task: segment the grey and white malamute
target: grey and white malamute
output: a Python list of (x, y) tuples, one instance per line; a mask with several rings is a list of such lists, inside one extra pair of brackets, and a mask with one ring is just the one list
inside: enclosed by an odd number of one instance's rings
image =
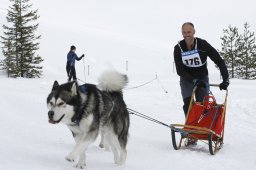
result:
[(129, 114), (127, 110), (126, 105), (123, 99), (122, 90), (128, 82), (127, 76), (114, 71), (109, 71), (103, 73), (99, 80), (98, 86), (91, 84), (85, 84), (80, 86), (74, 81), (59, 85), (57, 81), (54, 82), (52, 90), (47, 99), (47, 104), (49, 111), (48, 113), (49, 123), (55, 124), (61, 122), (67, 125), (71, 131), (75, 139), (76, 144), (72, 151), (65, 159), (72, 162), (79, 157), (79, 158), (76, 168), (85, 168), (85, 157), (86, 159), (85, 151), (89, 145), (96, 139), (100, 130), (101, 134), (101, 146), (107, 146), (112, 150), (114, 157), (115, 164), (124, 164), (126, 159), (127, 152), (126, 151), (126, 147), (128, 135), (129, 123)]

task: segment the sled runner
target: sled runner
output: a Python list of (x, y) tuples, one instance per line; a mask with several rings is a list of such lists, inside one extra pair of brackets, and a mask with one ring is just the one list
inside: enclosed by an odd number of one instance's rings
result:
[[(224, 103), (220, 104), (217, 103), (214, 96), (209, 89), (209, 95), (204, 97), (203, 102), (196, 102), (195, 98), (195, 94), (197, 87), (197, 85), (193, 90), (189, 107), (185, 122), (185, 124), (170, 124), (172, 139), (172, 143), (175, 150), (179, 150), (183, 142), (185, 143), (185, 146), (189, 145), (191, 141), (195, 142), (198, 140), (208, 144), (210, 154), (213, 155), (219, 150), (220, 150), (223, 144), (224, 136), (224, 131), (225, 119), (226, 109), (228, 90), (226, 90), (224, 101)], [(208, 86), (219, 87), (219, 85), (211, 84)], [(180, 133), (181, 134), (176, 136), (176, 133)], [(178, 141), (178, 143), (175, 142)]]

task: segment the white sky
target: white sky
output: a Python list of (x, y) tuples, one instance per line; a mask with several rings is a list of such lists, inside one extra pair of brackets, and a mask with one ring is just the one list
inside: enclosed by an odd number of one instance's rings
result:
[[(59, 68), (63, 68), (63, 60), (71, 44), (77, 45), (77, 54), (85, 53), (87, 57), (87, 63), (90, 64), (101, 61), (106, 65), (103, 60), (109, 57), (105, 56), (112, 56), (119, 65), (133, 56), (139, 59), (143, 62), (147, 61), (152, 63), (160, 61), (167, 63), (166, 67), (172, 71), (173, 51), (173, 47), (178, 41), (182, 39), (181, 30), (181, 25), (185, 22), (189, 21), (194, 23), (196, 31), (196, 36), (207, 40), (211, 45), (220, 50), (221, 48), (221, 42), (220, 37), (223, 36), (223, 30), (230, 24), (239, 28), (239, 32), (243, 33), (243, 24), (247, 21), (251, 26), (250, 30), (256, 33), (256, 14), (255, 10), (256, 0), (216, 0), (212, 1), (202, 0), (196, 0), (192, 1), (186, 0), (181, 1), (159, 0), (59, 0), (33, 0), (33, 9), (38, 9), (40, 17), (38, 34), (42, 35), (39, 53), (44, 58), (46, 63), (51, 63), (52, 57), (58, 57), (60, 62)], [(6, 21), (5, 17), (6, 13), (5, 9), (10, 5), (9, 0), (0, 0), (0, 25), (3, 25)], [(0, 27), (0, 36), (2, 33), (2, 27)], [(156, 68), (153, 72), (160, 69)], [(159, 63), (154, 65), (160, 65)]]
[[(252, 0), (215, 0), (213, 1), (199, 0), (190, 1), (192, 0), (175, 1), (175, 2), (168, 0), (128, 0), (78, 0), (74, 1), (68, 0), (46, 0), (38, 1), (33, 1), (34, 7), (39, 9), (41, 25), (43, 27), (45, 22), (51, 22), (53, 27), (63, 26), (67, 29), (70, 27), (78, 27), (78, 30), (86, 30), (90, 31), (90, 28), (97, 26), (101, 31), (108, 32), (110, 36), (114, 34), (119, 35), (120, 39), (129, 37), (131, 39), (143, 39), (152, 42), (159, 42), (163, 43), (170, 42), (174, 44), (181, 38), (180, 29), (181, 24), (187, 21), (190, 21), (194, 23), (196, 30), (196, 36), (204, 38), (219, 48), (220, 41), (219, 37), (222, 36), (222, 32), (223, 28), (227, 28), (229, 24), (239, 27), (241, 33), (243, 30), (243, 24), (247, 21), (251, 26), (251, 30), (255, 32), (256, 30), (256, 14), (255, 9), (256, 1)], [(8, 7), (9, 2), (6, 0), (0, 0), (0, 11), (3, 16), (3, 9)], [(0, 21), (1, 26), (4, 21)]]

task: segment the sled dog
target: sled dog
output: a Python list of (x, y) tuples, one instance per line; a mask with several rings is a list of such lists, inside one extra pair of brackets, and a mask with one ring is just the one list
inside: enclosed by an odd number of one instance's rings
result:
[(121, 165), (125, 163), (127, 153), (126, 148), (128, 137), (129, 123), (130, 125), (129, 114), (123, 99), (122, 90), (128, 82), (127, 76), (115, 71), (106, 71), (100, 76), (98, 85), (91, 84), (87, 84), (80, 85), (75, 81), (59, 85), (59, 83), (55, 80), (51, 91), (47, 98), (48, 115), (49, 123), (56, 124), (60, 122), (66, 124), (71, 131), (76, 143), (72, 151), (66, 156), (66, 160), (73, 162), (79, 157), (76, 167), (79, 168), (85, 168), (86, 164), (86, 156), (85, 152), (88, 146), (93, 142), (94, 142), (100, 131), (101, 135), (101, 142), (100, 146), (108, 146), (114, 154), (114, 163)]

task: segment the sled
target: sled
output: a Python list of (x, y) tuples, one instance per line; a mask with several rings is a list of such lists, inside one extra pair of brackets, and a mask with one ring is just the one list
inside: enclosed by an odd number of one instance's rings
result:
[[(171, 129), (172, 143), (175, 150), (179, 150), (181, 148), (182, 144), (191, 139), (201, 141), (208, 144), (210, 154), (212, 155), (216, 154), (216, 152), (220, 150), (223, 145), (224, 137), (224, 130), (226, 110), (228, 90), (225, 91), (225, 96), (224, 101), (221, 105), (217, 103), (214, 96), (209, 89), (209, 95), (204, 97), (203, 102), (196, 102), (195, 98), (195, 94), (197, 87), (197, 85), (193, 90), (189, 107), (185, 122), (185, 124), (171, 124), (170, 127)], [(214, 87), (219, 87), (219, 85), (213, 84), (208, 85)], [(181, 135), (176, 136), (176, 133), (178, 133)]]

